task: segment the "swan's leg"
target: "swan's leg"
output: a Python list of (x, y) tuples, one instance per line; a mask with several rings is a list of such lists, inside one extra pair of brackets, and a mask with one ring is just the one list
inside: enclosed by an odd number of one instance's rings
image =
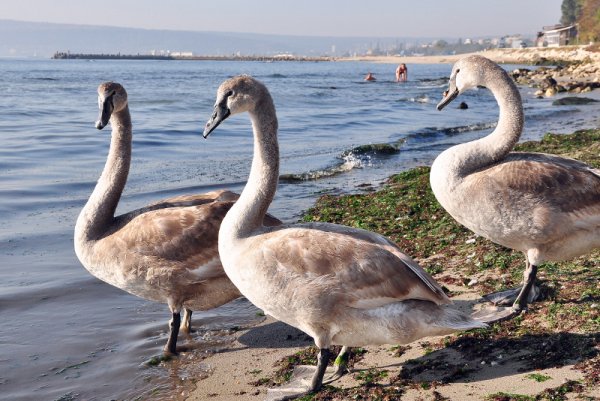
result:
[(323, 376), (324, 376), (331, 353), (328, 348), (321, 348), (318, 357), (318, 361), (316, 370), (312, 378), (311, 382), (311, 386), (308, 392), (315, 392), (319, 390), (322, 386), (323, 382)]
[(168, 355), (177, 355), (176, 347), (177, 339), (181, 322), (181, 317), (179, 311), (174, 311), (176, 312), (172, 312), (172, 318), (169, 323), (170, 331), (169, 337), (167, 343), (164, 348), (164, 353)]
[(526, 260), (526, 268), (524, 273), (523, 286), (516, 288), (502, 291), (486, 295), (483, 298), (491, 302), (495, 305), (511, 306), (516, 307), (518, 299), (519, 304), (524, 305), (535, 301), (539, 295), (540, 289), (535, 284), (535, 276), (537, 271), (537, 267), (530, 264), (528, 260)]
[[(489, 324), (512, 318), (527, 309), (527, 304), (534, 301), (538, 297), (540, 290), (535, 286), (535, 282), (537, 270), (537, 266), (531, 264), (527, 261), (522, 288), (502, 292), (497, 294), (504, 294), (509, 292), (514, 293), (514, 303), (509, 307), (502, 307), (482, 309), (471, 316), (475, 319)], [(490, 295), (483, 298), (490, 300)]]
[(343, 346), (340, 352), (336, 358), (334, 364), (335, 370), (332, 375), (325, 379), (322, 383), (326, 384), (330, 383), (342, 377), (345, 373), (349, 372), (348, 367), (348, 363), (350, 356), (350, 348), (347, 346)]
[[(535, 299), (530, 300), (531, 296), (536, 292), (531, 290), (535, 287), (535, 283), (537, 271), (537, 266), (529, 263), (527, 260), (527, 267), (524, 273), (524, 283), (523, 287), (515, 301), (512, 308), (520, 311), (527, 309), (527, 304)], [(535, 294), (535, 298), (537, 298), (537, 294)]]
[(182, 332), (188, 335), (192, 332), (191, 324), (192, 310), (188, 309), (189, 308), (184, 308), (184, 313), (180, 329)]

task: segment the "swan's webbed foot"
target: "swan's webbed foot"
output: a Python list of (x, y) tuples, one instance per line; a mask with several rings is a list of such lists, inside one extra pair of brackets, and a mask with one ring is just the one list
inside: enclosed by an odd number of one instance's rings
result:
[(537, 269), (536, 265), (530, 264), (528, 260), (524, 274), (523, 285), (521, 288), (503, 291), (488, 295), (483, 297), (496, 305), (513, 305), (509, 307), (486, 308), (472, 315), (474, 319), (487, 323), (493, 323), (509, 319), (527, 310), (527, 305), (532, 302), (538, 299), (541, 291), (535, 284)]
[[(513, 305), (522, 291), (524, 287), (517, 287), (517, 288), (501, 291), (489, 294), (483, 296), (484, 299), (490, 302), (495, 305), (508, 306)], [(534, 284), (529, 292), (527, 296), (527, 303), (535, 302), (538, 298), (541, 291), (539, 287)]]
[(334, 364), (335, 369), (333, 373), (329, 376), (323, 380), (323, 384), (328, 384), (340, 378), (345, 374), (349, 372), (348, 365), (349, 357), (350, 359), (349, 349), (347, 346), (343, 346), (340, 352), (336, 358)]
[(510, 319), (520, 314), (524, 310), (515, 308), (513, 306), (507, 307), (499, 307), (495, 306), (493, 307), (485, 308), (478, 311), (472, 314), (471, 317), (475, 320), (488, 324), (499, 322)]

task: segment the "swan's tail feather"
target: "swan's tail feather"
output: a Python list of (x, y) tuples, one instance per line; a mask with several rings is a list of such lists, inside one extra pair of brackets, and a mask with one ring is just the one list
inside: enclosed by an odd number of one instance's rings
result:
[(458, 331), (461, 330), (465, 330), (488, 327), (488, 325), (482, 321), (476, 320), (471, 316), (457, 309), (450, 307), (442, 307), (440, 310), (440, 316), (436, 319), (438, 326)]

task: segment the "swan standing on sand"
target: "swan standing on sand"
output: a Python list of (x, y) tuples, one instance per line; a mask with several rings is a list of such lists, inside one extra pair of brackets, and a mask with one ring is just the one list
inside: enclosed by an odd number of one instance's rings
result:
[(332, 345), (355, 346), (408, 343), (425, 336), (446, 334), (456, 331), (486, 326), (459, 311), (445, 306), (451, 302), (439, 286), (414, 260), (402, 253), (396, 245), (381, 235), (364, 230), (328, 223), (289, 224), (276, 227), (264, 227), (262, 221), (276, 191), (279, 171), (278, 121), (271, 96), (263, 84), (249, 76), (238, 76), (225, 81), (218, 89), (214, 113), (206, 125), (204, 133), (205, 138), (225, 119), (232, 114), (248, 112), (252, 122), (254, 137), (254, 155), (248, 182), (239, 199), (224, 218), (219, 233), (219, 253), (226, 273), (245, 296), (268, 314), (309, 334), (320, 350), (317, 367), (309, 390), (314, 391), (321, 387)]
[(484, 85), (493, 93), (499, 105), (500, 114), (497, 127), (492, 133), (481, 139), (451, 147), (439, 155), (432, 165), (430, 180), (433, 191), (440, 204), (460, 223), (476, 233), (506, 247), (523, 252), (527, 258), (522, 288), (512, 291), (508, 297), (489, 297), (495, 303), (515, 301), (511, 307), (490, 314), (483, 320), (492, 321), (511, 317), (525, 309), (535, 296), (533, 289), (538, 265), (545, 261), (558, 261), (573, 258), (600, 246), (600, 171), (576, 160), (543, 153), (510, 152), (521, 136), (524, 119), (521, 97), (512, 79), (500, 66), (482, 56), (470, 56), (458, 61), (454, 66), (450, 78), (449, 87), (438, 107), (439, 111), (465, 90)]
[[(204, 194), (174, 197), (116, 217), (115, 212), (127, 179), (131, 160), (132, 126), (125, 89), (119, 83), (107, 82), (98, 87), (100, 115), (95, 127), (99, 129), (105, 127), (110, 119), (112, 130), (110, 149), (105, 167), (92, 194), (77, 219), (74, 238), (75, 251), (80, 261), (91, 274), (110, 284), (142, 298), (168, 304), (172, 314), (169, 337), (164, 350), (166, 354), (176, 354), (176, 344), (181, 321), (180, 312), (184, 311), (182, 329), (189, 333), (192, 310), (207, 310), (224, 304), (241, 296), (237, 289), (226, 276), (219, 259), (217, 245), (218, 229), (223, 218), (238, 196), (230, 191), (217, 191)], [(267, 216), (268, 224), (277, 224), (277, 220)]]

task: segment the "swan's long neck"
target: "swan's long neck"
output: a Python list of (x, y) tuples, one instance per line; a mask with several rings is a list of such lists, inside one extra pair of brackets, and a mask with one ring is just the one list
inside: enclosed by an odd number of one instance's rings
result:
[(450, 170), (455, 177), (459, 179), (481, 168), (503, 159), (513, 148), (518, 141), (523, 130), (524, 118), (521, 98), (518, 89), (509, 76), (503, 71), (496, 71), (487, 78), (486, 86), (493, 94), (499, 106), (499, 119), (495, 130), (487, 136), (478, 140), (455, 146), (447, 151), (446, 168)]
[(279, 174), (279, 149), (277, 137), (278, 125), (274, 106), (270, 96), (266, 96), (255, 109), (256, 111), (250, 112), (254, 137), (254, 154), (248, 181), (238, 200), (227, 214), (221, 226), (220, 237), (227, 236), (232, 239), (237, 239), (246, 237), (254, 230), (262, 227), (263, 220), (268, 208), (272, 201), (276, 192)]
[(106, 163), (102, 173), (89, 199), (80, 214), (76, 224), (75, 237), (83, 240), (94, 240), (101, 237), (114, 219), (115, 212), (128, 176), (131, 158), (132, 128), (131, 119), (128, 107), (128, 106), (118, 112), (113, 113), (110, 120), (112, 128), (111, 142)]

